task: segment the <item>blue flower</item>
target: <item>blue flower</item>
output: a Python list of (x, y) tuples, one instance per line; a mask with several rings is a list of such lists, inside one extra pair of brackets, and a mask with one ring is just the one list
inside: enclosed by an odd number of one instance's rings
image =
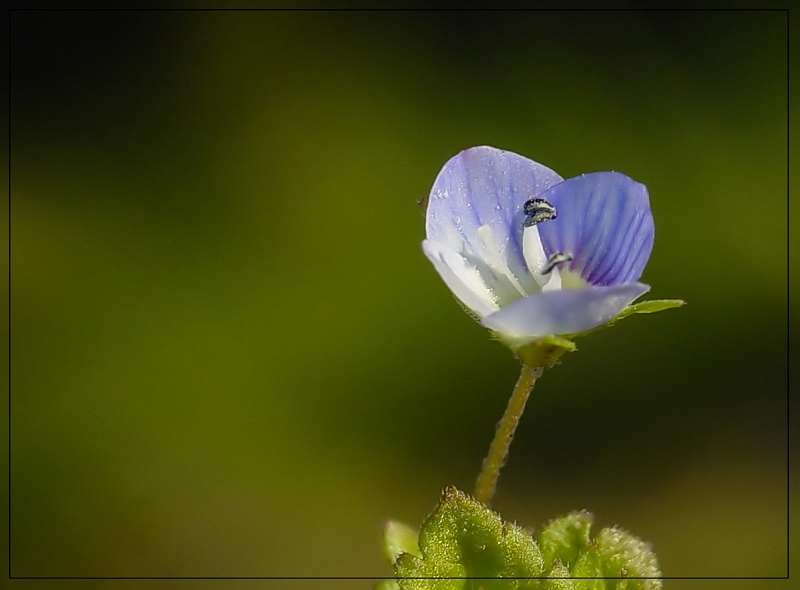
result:
[(650, 288), (639, 281), (653, 246), (654, 226), (646, 187), (618, 172), (595, 172), (564, 180), (549, 168), (514, 153), (484, 146), (467, 149), (450, 159), (436, 177), (428, 202), (423, 250), (449, 288), (466, 309), (501, 340), (516, 349), (545, 336), (573, 335), (606, 324)]

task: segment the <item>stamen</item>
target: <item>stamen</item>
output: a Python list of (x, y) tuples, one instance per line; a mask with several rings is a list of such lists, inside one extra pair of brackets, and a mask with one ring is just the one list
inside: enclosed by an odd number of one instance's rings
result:
[(541, 274), (544, 275), (551, 273), (554, 268), (561, 263), (568, 262), (573, 260), (573, 255), (569, 253), (565, 252), (555, 252), (549, 256)]
[(523, 207), (523, 211), (526, 217), (523, 223), (523, 227), (529, 227), (545, 221), (556, 219), (557, 216), (555, 207), (545, 199), (541, 198), (532, 198), (525, 202)]

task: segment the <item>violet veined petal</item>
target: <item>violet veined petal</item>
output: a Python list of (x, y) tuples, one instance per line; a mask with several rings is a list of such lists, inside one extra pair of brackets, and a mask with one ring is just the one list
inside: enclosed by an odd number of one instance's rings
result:
[(589, 286), (579, 289), (569, 289), (536, 293), (515, 301), (482, 319), (482, 324), (510, 340), (517, 339), (533, 338), (584, 331), (598, 326), (610, 320), (634, 300), (648, 291), (650, 287), (640, 282), (609, 286)]
[[(521, 245), (523, 215), (522, 210), (524, 202), (563, 180), (560, 176), (549, 168), (517, 154), (486, 146), (479, 146), (462, 151), (447, 162), (438, 175), (431, 190), (427, 208), (426, 223), (426, 238), (448, 245), (457, 252), (463, 251), (487, 262), (501, 254), (505, 265), (518, 282), (524, 285), (530, 282), (528, 270), (523, 257)], [(478, 230), (482, 227), (486, 228), (479, 234)], [(486, 244), (487, 236), (491, 243)]]
[(557, 219), (541, 224), (539, 231), (546, 253), (567, 252), (573, 254), (573, 261), (563, 265), (563, 269), (575, 272), (592, 285), (619, 285), (638, 280), (651, 253), (654, 236), (654, 226), (646, 187), (619, 172), (597, 172), (568, 179), (554, 186), (540, 196), (555, 206), (558, 214)]
[(453, 250), (446, 244), (430, 240), (424, 240), (422, 244), (423, 250), (443, 280), (457, 298), (469, 309), (480, 318), (497, 310), (496, 296), (489, 288), (479, 268), (459, 253)]

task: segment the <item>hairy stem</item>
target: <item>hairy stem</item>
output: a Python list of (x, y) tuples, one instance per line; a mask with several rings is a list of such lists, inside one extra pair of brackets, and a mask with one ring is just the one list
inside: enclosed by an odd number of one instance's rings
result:
[(500, 470), (505, 463), (511, 442), (527, 401), (536, 381), (542, 374), (544, 367), (530, 367), (523, 364), (520, 376), (515, 386), (504, 414), (497, 426), (495, 435), (481, 469), (476, 485), (474, 497), (480, 502), (489, 506), (495, 491)]

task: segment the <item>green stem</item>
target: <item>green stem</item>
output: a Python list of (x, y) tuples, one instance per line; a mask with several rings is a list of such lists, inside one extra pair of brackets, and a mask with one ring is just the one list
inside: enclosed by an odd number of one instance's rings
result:
[(530, 393), (534, 386), (535, 382), (542, 374), (544, 367), (531, 367), (523, 364), (520, 376), (515, 386), (504, 414), (497, 426), (495, 435), (481, 469), (476, 485), (474, 497), (480, 502), (489, 506), (497, 484), (500, 470), (505, 463), (511, 442)]

